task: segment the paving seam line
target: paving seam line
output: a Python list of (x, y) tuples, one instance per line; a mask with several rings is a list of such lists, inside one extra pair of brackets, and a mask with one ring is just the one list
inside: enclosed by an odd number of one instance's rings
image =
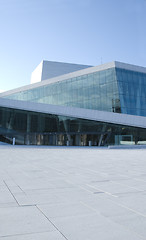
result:
[(55, 228), (66, 240), (69, 240), (57, 227), (44, 213), (36, 204), (36, 207), (43, 215)]
[(13, 193), (11, 191), (9, 187), (5, 181), (3, 180), (4, 183), (7, 188), (11, 194), (18, 205), (19, 207), (20, 205)]

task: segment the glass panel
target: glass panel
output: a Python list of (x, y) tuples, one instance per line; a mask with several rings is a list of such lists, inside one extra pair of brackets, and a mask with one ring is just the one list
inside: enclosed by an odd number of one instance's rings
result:
[(123, 69), (118, 69), (117, 67), (116, 72), (118, 85), (120, 102), (121, 102), (121, 112), (124, 113), (135, 115), (137, 115), (146, 116), (145, 114), (146, 110), (146, 91), (145, 82), (146, 74), (138, 72), (131, 71)]
[[(117, 85), (115, 69), (108, 69), (106, 70), (80, 76), (59, 82), (55, 83), (51, 83), (42, 87), (37, 88), (24, 91), (6, 97), (11, 99), (11, 98), (25, 101), (29, 101), (50, 104), (77, 107), (108, 111), (113, 111), (113, 103), (112, 99), (116, 97), (119, 100), (118, 91), (118, 87)], [(117, 111), (114, 105), (114, 111)], [(128, 92), (128, 86), (127, 89)]]

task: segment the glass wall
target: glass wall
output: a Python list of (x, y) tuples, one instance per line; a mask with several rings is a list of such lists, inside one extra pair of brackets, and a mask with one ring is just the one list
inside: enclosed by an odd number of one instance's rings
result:
[(51, 114), (46, 114), (26, 111), (6, 108), (0, 108), (0, 141), (12, 143), (14, 137), (16, 140), (16, 144), (37, 145), (74, 145), (85, 146), (89, 145), (96, 146), (102, 146), (124, 144), (146, 144), (146, 129), (125, 126), (107, 123), (88, 120), (55, 115)]
[(77, 107), (82, 108), (100, 110), (116, 112), (121, 112), (120, 107), (120, 102), (119, 98), (117, 82), (114, 68), (113, 68), (80, 76), (55, 83), (50, 84), (37, 88), (29, 90), (16, 93), (12, 95), (7, 96), (7, 98), (18, 100), (30, 101), (35, 102), (50, 104), (57, 105)]
[(18, 100), (29, 101), (49, 104), (67, 106), (106, 111), (122, 113), (129, 114), (133, 115), (146, 116), (146, 74), (138, 72), (122, 69), (116, 68), (111, 68), (109, 69), (88, 74), (65, 80), (59, 82), (53, 83), (40, 87), (31, 89), (26, 91), (22, 91), (5, 97), (8, 98)]
[(120, 100), (121, 106), (121, 112), (127, 114), (143, 116), (146, 116), (146, 74), (123, 69), (118, 69), (117, 67), (116, 72), (118, 85), (119, 91)]

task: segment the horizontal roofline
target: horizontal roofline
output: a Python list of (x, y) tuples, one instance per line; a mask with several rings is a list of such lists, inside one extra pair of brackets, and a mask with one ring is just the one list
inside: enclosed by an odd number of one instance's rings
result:
[(78, 63), (67, 62), (55, 61), (45, 60), (45, 59), (40, 62), (43, 62), (56, 63), (68, 64), (75, 65), (80, 65), (78, 66), (82, 65), (80, 66), (86, 66), (93, 67), (93, 65), (82, 64)]
[(60, 64), (64, 64), (78, 66), (88, 67), (89, 69), (89, 67), (93, 67), (93, 65), (89, 65), (76, 63), (69, 63), (65, 62), (53, 61), (46, 60), (42, 60), (35, 68), (32, 73), (34, 72), (39, 65), (45, 63), (43, 62), (51, 63)]
[(46, 104), (23, 101), (22, 101), (0, 98), (0, 107), (4, 107), (9, 108), (22, 110), (36, 112), (49, 114), (53, 114), (57, 115), (70, 117), (82, 119), (90, 120), (115, 124), (127, 126), (137, 127), (142, 128), (146, 128), (146, 117), (132, 115), (117, 113), (102, 111), (94, 110), (79, 108), (72, 107), (60, 106)]

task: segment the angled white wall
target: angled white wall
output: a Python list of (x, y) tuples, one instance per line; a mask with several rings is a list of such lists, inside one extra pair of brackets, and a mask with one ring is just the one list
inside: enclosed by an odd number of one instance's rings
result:
[(69, 63), (56, 62), (48, 61), (43, 60), (37, 67), (33, 72), (31, 78), (31, 83), (35, 83), (55, 77), (69, 73), (73, 72), (87, 68), (92, 67), (88, 65), (73, 64)]
[(32, 73), (31, 76), (31, 84), (36, 83), (41, 81), (42, 76), (43, 64), (43, 60)]

